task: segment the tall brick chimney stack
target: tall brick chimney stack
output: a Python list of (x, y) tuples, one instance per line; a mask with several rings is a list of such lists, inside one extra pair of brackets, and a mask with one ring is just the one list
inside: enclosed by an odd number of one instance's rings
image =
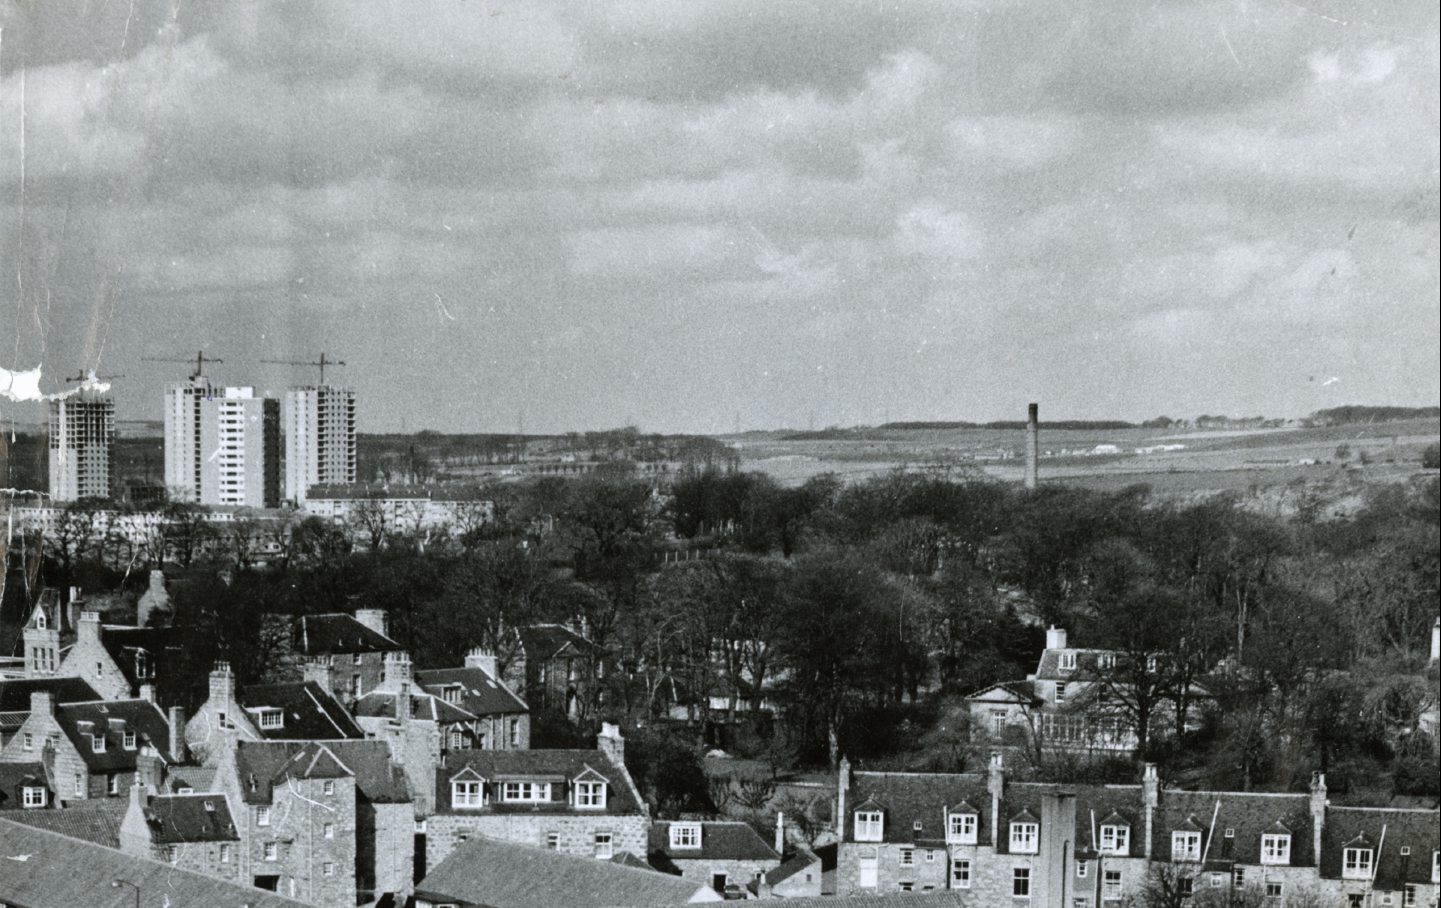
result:
[(1026, 433), (1026, 456), (1024, 485), (1026, 489), (1035, 490), (1038, 484), (1038, 403), (1030, 403), (1028, 407), (1028, 417)]

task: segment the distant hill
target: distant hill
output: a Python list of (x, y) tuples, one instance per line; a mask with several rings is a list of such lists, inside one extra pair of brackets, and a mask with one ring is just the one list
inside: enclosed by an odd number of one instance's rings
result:
[(1414, 419), (1432, 419), (1441, 418), (1441, 407), (1383, 407), (1352, 405), (1315, 411), (1305, 420), (1312, 426), (1346, 425), (1396, 421)]

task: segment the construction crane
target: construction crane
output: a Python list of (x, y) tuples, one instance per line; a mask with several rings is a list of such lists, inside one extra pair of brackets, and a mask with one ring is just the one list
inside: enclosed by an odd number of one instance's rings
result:
[(324, 386), (324, 373), (327, 366), (346, 366), (344, 361), (326, 359), (326, 354), (321, 352), (317, 361), (284, 360), (272, 359), (260, 360), (264, 363), (285, 365), (319, 367), (319, 385)]
[[(202, 350), (197, 352), (194, 362), (195, 370), (190, 376), (191, 380), (201, 377), (203, 373), (203, 367), (205, 363), (224, 363), (222, 359), (211, 357), (206, 357)], [(142, 361), (153, 362), (178, 363), (191, 363), (190, 359), (151, 357), (142, 357)]]

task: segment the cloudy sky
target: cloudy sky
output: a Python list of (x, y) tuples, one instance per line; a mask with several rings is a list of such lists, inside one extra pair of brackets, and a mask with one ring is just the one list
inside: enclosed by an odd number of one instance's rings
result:
[(1325, 0), (888, 2), (432, 0), (198, 3), (192, 0), (0, 0), (0, 367), (46, 366), (46, 387), (84, 367), (115, 375), (121, 419), (160, 418), (161, 387), (186, 369), (141, 358), (216, 355), (215, 379), (276, 390), (314, 374), (258, 361), (331, 355), (360, 395), (361, 430), (544, 431), (636, 424), (650, 431), (706, 431), (932, 418), (1021, 418), (1030, 399), (1050, 418), (1129, 418), (1206, 413), (1297, 415), (1340, 403), (1436, 404), (1438, 395), (1438, 19), (1433, 3)]

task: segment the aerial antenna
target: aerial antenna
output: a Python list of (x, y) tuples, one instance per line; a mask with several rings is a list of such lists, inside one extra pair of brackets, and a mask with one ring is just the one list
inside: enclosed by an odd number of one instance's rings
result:
[[(218, 364), (225, 362), (221, 359), (212, 357), (206, 357), (202, 350), (197, 352), (194, 371), (190, 376), (191, 380), (203, 377), (203, 367), (206, 362)], [(173, 363), (189, 363), (190, 359), (155, 357), (142, 357), (142, 361)]]
[(317, 361), (284, 360), (272, 359), (261, 360), (262, 363), (318, 367), (319, 371), (319, 384), (323, 386), (325, 382), (324, 374), (327, 366), (346, 366), (345, 361), (327, 359), (326, 354), (321, 352)]

